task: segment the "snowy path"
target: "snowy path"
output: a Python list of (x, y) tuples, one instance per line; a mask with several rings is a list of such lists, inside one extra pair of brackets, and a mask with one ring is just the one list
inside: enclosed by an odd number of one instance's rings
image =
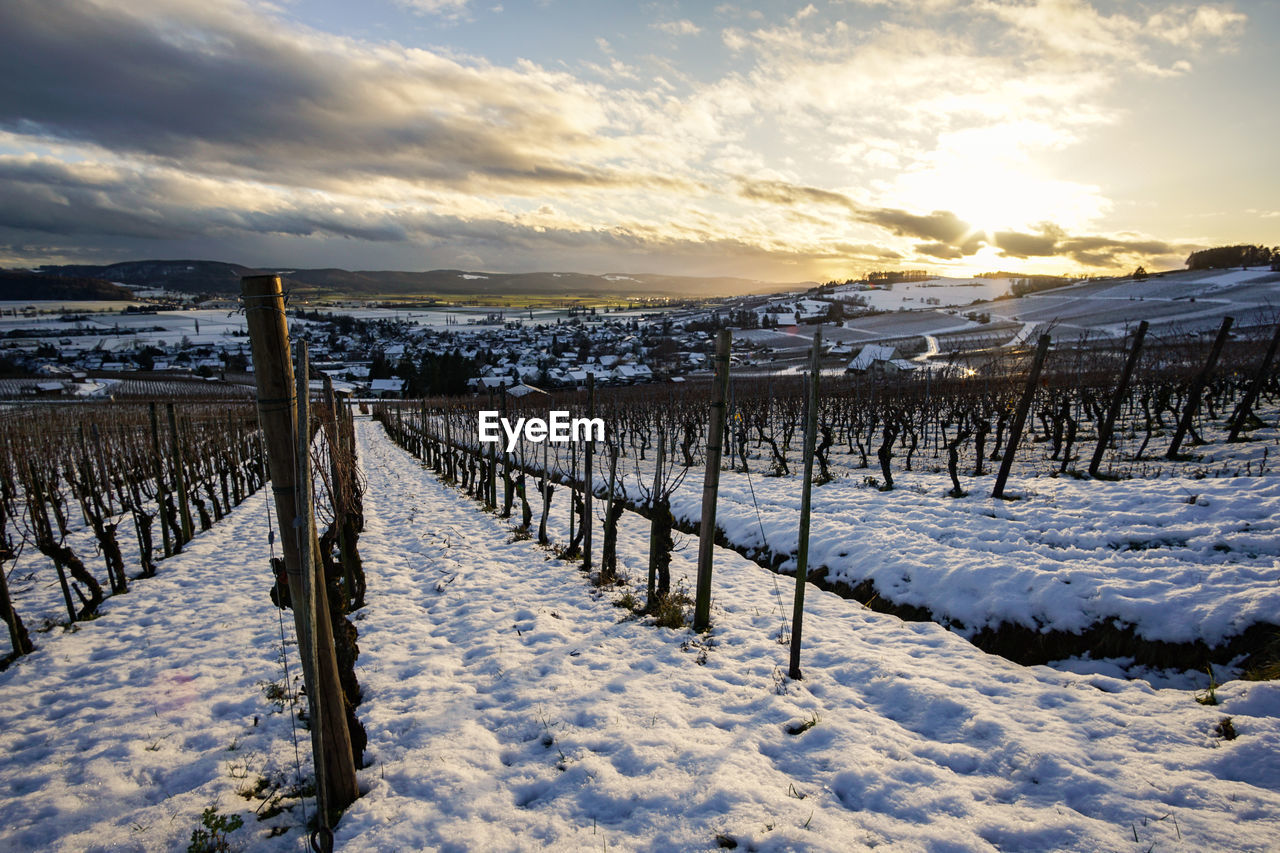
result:
[(259, 681), (279, 680), (279, 620), (266, 592), (269, 587), (264, 489), (188, 545), (184, 553), (160, 562), (157, 577), (136, 581), (127, 595), (107, 597), (96, 620), (78, 624), (73, 632), (32, 633), (38, 649), (0, 676), (0, 851), (183, 850), (205, 807), (217, 805), (225, 812), (244, 807), (234, 790), (259, 776), (293, 772), (288, 717), (271, 714)]
[[(905, 624), (811, 589), (803, 683), (781, 681), (787, 650), (774, 641), (773, 576), (731, 551), (717, 551), (715, 625), (703, 667), (694, 635), (619, 620), (622, 612), (592, 595), (581, 574), (527, 542), (510, 542), (505, 523), (482, 512), (387, 442), (377, 424), (361, 423), (358, 441), (368, 480), (368, 528), (362, 541), (371, 601), (362, 618), (361, 665), (372, 766), (361, 773), (369, 791), (344, 818), (337, 840), (351, 849), (714, 849), (717, 832), (752, 850), (848, 850), (885, 844), (897, 850), (1164, 849), (1272, 849), (1280, 840), (1280, 774), (1273, 761), (1280, 744), (1280, 687), (1236, 682), (1220, 690), (1221, 707), (1201, 707), (1188, 692), (1017, 666), (983, 654), (934, 624)], [(644, 523), (628, 516), (619, 551), (635, 565), (644, 554)], [(1223, 715), (1233, 715), (1239, 739), (1221, 742), (1211, 731)], [(817, 725), (794, 737), (784, 727), (816, 715)], [(689, 569), (687, 552), (676, 556), (675, 574)]]

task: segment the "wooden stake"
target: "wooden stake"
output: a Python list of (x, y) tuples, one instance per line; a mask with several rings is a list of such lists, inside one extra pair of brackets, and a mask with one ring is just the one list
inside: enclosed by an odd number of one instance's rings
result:
[(1193, 380), (1186, 403), (1170, 446), (1166, 453), (1166, 458), (1172, 460), (1176, 459), (1183, 440), (1192, 426), (1194, 418), (1198, 412), (1204, 388), (1212, 374), (1228, 336), (1234, 319), (1230, 316), (1224, 318), (1206, 361), (1201, 370)]
[[(307, 693), (313, 710), (320, 708), (322, 731), (312, 733), (317, 775), (322, 781), (330, 809), (343, 809), (358, 797), (352, 748), (346, 722), (324, 582), (314, 583), (315, 610), (324, 616), (312, 622), (307, 616), (302, 543), (305, 539), (312, 554), (318, 551), (314, 521), (304, 529), (305, 516), (300, 515), (299, 464), (310, 458), (297, 459), (298, 444), (305, 429), (298, 430), (298, 403), (293, 369), (289, 357), (288, 333), (280, 282), (277, 276), (251, 276), (242, 278), (242, 290), (251, 343), (258, 400), (258, 406), (290, 592)], [(314, 567), (307, 566), (313, 583), (316, 579)]]
[(697, 570), (697, 583), (693, 629), (698, 632), (705, 632), (710, 626), (710, 606), (713, 556), (716, 528), (715, 523), (729, 375), (730, 331), (722, 328), (717, 337), (715, 355), (715, 376), (709, 420)]
[(1050, 335), (1042, 335), (1039, 339), (1032, 365), (1010, 430), (997, 479), (992, 494), (992, 498), (1004, 498), (1004, 490), (1014, 459), (1029, 409), (1039, 382), (1039, 378), (1050, 342)]
[[(583, 534), (583, 570), (590, 572), (592, 565), (592, 551), (593, 509), (592, 505), (593, 491), (593, 456), (594, 444), (592, 431), (588, 426), (587, 439), (584, 443), (584, 477), (582, 526)], [(587, 379), (587, 419), (594, 418), (594, 373), (589, 373)]]
[(658, 543), (659, 515), (663, 485), (663, 471), (665, 459), (665, 434), (661, 425), (659, 425), (654, 474), (650, 502), (651, 517), (649, 549), (647, 592), (647, 610), (653, 610), (656, 606), (656, 578)]
[(1142, 320), (1136, 330), (1133, 343), (1118, 385), (1113, 395), (1109, 409), (1099, 430), (1098, 441), (1088, 471), (1090, 477), (1096, 477), (1106, 449), (1110, 443), (1116, 421), (1127, 395), (1131, 378), (1141, 353), (1146, 333), (1149, 327), (1149, 322)]
[(804, 596), (808, 570), (808, 553), (813, 465), (816, 445), (816, 430), (819, 399), (818, 391), (820, 370), (820, 326), (815, 330), (808, 388), (804, 442), (804, 460), (795, 589), (790, 646), (789, 677), (795, 680), (803, 679), (800, 664)]

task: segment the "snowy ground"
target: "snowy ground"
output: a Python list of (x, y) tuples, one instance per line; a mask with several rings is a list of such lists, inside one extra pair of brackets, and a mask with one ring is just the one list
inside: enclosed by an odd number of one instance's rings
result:
[[(990, 499), (992, 476), (966, 480), (970, 495), (952, 500), (945, 473), (896, 473), (897, 489), (885, 494), (848, 476), (814, 489), (810, 568), (826, 567), (828, 579), (854, 585), (869, 578), (893, 602), (925, 607), (966, 634), (1008, 622), (1034, 629), (1076, 632), (1112, 619), (1134, 627), (1144, 639), (1217, 645), (1256, 622), (1277, 620), (1280, 605), (1280, 476), (1197, 479), (1181, 477), (1113, 482), (1044, 477), (1012, 481), (1021, 501)], [(797, 479), (722, 472), (717, 524), (733, 544), (753, 550), (763, 545), (776, 554), (795, 554), (798, 538), (799, 485)], [(673, 499), (673, 514), (692, 523), (701, 518), (701, 470), (693, 472)], [(793, 558), (781, 570), (795, 573)]]
[[(706, 639), (629, 620), (570, 567), (528, 541), (510, 541), (509, 523), (485, 514), (388, 442), (376, 424), (359, 423), (359, 447), (368, 482), (368, 528), (360, 543), (369, 577), (369, 605), (359, 614), (363, 719), (371, 736), (360, 798), (336, 831), (339, 850), (713, 850), (717, 834), (755, 850), (1269, 850), (1280, 841), (1280, 685), (1236, 681), (1218, 688), (1219, 706), (1198, 705), (1191, 691), (1013, 665), (932, 624), (907, 624), (809, 588), (802, 682), (785, 679), (787, 649), (775, 640), (791, 597), (787, 582), (730, 551), (717, 550), (712, 634)], [(265, 777), (271, 786), (292, 782), (294, 759), (287, 714), (274, 712), (259, 682), (280, 681), (278, 619), (267, 595), (265, 489), (127, 595), (107, 600), (103, 616), (75, 631), (37, 634), (40, 651), (0, 675), (0, 850), (182, 850), (207, 805), (243, 816), (246, 825), (230, 837), (238, 850), (301, 850), (298, 829), (268, 840), (269, 827), (298, 823), (300, 808), (259, 823), (268, 801), (235, 795)], [(640, 585), (648, 523), (628, 514), (619, 546), (624, 565)], [(677, 577), (691, 571), (692, 541), (673, 563)], [(1224, 741), (1213, 728), (1228, 715), (1239, 737)]]

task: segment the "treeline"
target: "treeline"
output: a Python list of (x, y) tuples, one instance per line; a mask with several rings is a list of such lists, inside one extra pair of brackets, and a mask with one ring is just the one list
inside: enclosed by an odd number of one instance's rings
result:
[(469, 358), (456, 349), (442, 353), (428, 353), (416, 362), (407, 356), (394, 363), (380, 354), (375, 354), (370, 366), (369, 379), (381, 379), (399, 377), (405, 381), (403, 394), (407, 397), (442, 396), (455, 396), (469, 393), (468, 380), (478, 376), (481, 363), (477, 358)]
[[(1007, 276), (1012, 278), (1010, 289), (1011, 296), (1020, 297), (1028, 294), (1040, 292), (1065, 286), (1073, 283), (1076, 279), (1066, 276), (1044, 275), (1015, 276), (1011, 274), (995, 274), (999, 276)], [(989, 277), (985, 275), (978, 277)]]
[(923, 281), (938, 277), (925, 270), (894, 270), (892, 271), (874, 271), (867, 274), (864, 280), (873, 284), (892, 284), (902, 282)]
[(12, 301), (35, 300), (134, 300), (132, 292), (108, 281), (94, 278), (40, 274), (23, 270), (0, 270), (0, 300)]
[(1189, 270), (1218, 269), (1241, 267), (1270, 266), (1275, 270), (1280, 263), (1280, 247), (1270, 248), (1260, 245), (1238, 245), (1217, 247), (1193, 252), (1187, 258), (1186, 265)]

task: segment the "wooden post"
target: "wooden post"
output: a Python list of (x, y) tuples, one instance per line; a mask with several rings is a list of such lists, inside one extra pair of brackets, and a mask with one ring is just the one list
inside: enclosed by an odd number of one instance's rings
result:
[(1266, 378), (1280, 346), (1280, 323), (1277, 323), (1275, 332), (1262, 362), (1254, 376), (1244, 396), (1232, 416), (1228, 441), (1234, 442), (1239, 440), (1239, 435), (1251, 415), (1253, 406), (1265, 383)]
[(306, 689), (314, 713), (321, 708), (322, 730), (312, 732), (318, 781), (322, 776), (329, 809), (343, 809), (358, 797), (352, 748), (345, 716), (324, 582), (315, 583), (314, 607), (324, 617), (316, 620), (314, 634), (307, 610), (308, 597), (303, 585), (304, 570), (310, 570), (314, 580), (315, 566), (304, 566), (303, 540), (312, 554), (318, 551), (314, 521), (303, 530), (304, 516), (300, 515), (299, 466), (310, 458), (296, 458), (302, 431), (298, 429), (298, 405), (294, 373), (288, 354), (289, 341), (280, 282), (278, 276), (250, 276), (242, 278), (242, 290), (252, 350), (258, 407), (291, 598)]
[(656, 606), (656, 575), (658, 543), (657, 531), (660, 525), (659, 514), (663, 484), (663, 471), (665, 460), (665, 434), (660, 423), (658, 429), (658, 443), (656, 453), (654, 475), (650, 500), (651, 517), (646, 607), (651, 610)]
[(173, 459), (174, 476), (178, 499), (182, 532), (183, 544), (190, 541), (193, 537), (193, 524), (190, 509), (183, 459), (183, 448), (178, 428), (174, 403), (168, 403), (167, 408), (167, 413), (171, 434), (171, 451)]
[[(309, 657), (309, 668), (313, 674), (321, 671), (319, 642), (320, 623), (329, 621), (327, 612), (319, 612), (320, 591), (324, 588), (323, 571), (319, 566), (311, 471), (310, 391), (307, 341), (298, 340), (295, 373), (296, 420), (295, 479), (297, 516), (293, 525), (298, 544), (302, 597), (300, 603), (295, 599), (294, 612), (299, 613), (299, 604), (313, 642), (303, 650)], [(332, 704), (333, 698), (322, 693), (309, 693), (309, 715), (314, 763), (316, 768), (316, 795), (319, 826), (328, 830), (330, 809), (328, 756), (323, 747), (326, 732), (341, 705)]]
[(1039, 339), (1032, 365), (1010, 430), (997, 479), (992, 494), (992, 498), (1003, 498), (1006, 484), (1034, 394), (1038, 385), (1040, 375), (1050, 342), (1050, 335), (1042, 335)]
[(820, 326), (815, 329), (807, 399), (804, 444), (804, 459), (795, 588), (790, 646), (789, 677), (795, 680), (802, 680), (800, 661), (805, 585), (807, 581), (812, 479), (816, 440), (816, 430), (819, 399), (818, 391), (820, 370)]
[[(484, 495), (484, 501), (490, 509), (496, 509), (497, 505), (496, 478), (496, 472), (497, 450), (496, 443), (490, 443), (488, 450), (488, 464), (486, 470), (486, 478), (483, 485)], [(506, 397), (504, 389), (503, 391), (501, 410), (505, 416)], [(491, 388), (489, 394), (490, 405), (492, 408), (493, 392)]]
[(716, 529), (715, 523), (729, 375), (730, 331), (722, 328), (717, 337), (715, 355), (715, 375), (709, 421), (697, 568), (697, 583), (693, 630), (704, 633), (709, 627), (713, 554)]
[(568, 499), (569, 544), (566, 553), (566, 558), (572, 558), (575, 554), (575, 543), (577, 539), (577, 527), (578, 519), (576, 510), (574, 506), (577, 486), (578, 466), (578, 456), (571, 445), (568, 450), (570, 461), (568, 483)]
[[(584, 477), (582, 526), (583, 534), (583, 569), (589, 573), (592, 567), (593, 493), (593, 464), (594, 448), (593, 433), (588, 425), (587, 439), (584, 443)], [(589, 373), (587, 388), (587, 419), (594, 418), (594, 373)]]
[(1199, 409), (1201, 397), (1204, 389), (1212, 373), (1227, 339), (1234, 319), (1230, 316), (1225, 316), (1204, 365), (1193, 381), (1185, 405), (1172, 441), (1165, 457), (1171, 460), (1176, 459), (1186, 433), (1191, 429), (1194, 418)]
[[(510, 455), (507, 449), (507, 442), (504, 436), (500, 443), (502, 447), (503, 491), (502, 508), (499, 516), (507, 519), (510, 515), (510, 511), (514, 498)], [(501, 391), (502, 397), (500, 417), (505, 420), (508, 413), (508, 400), (509, 396), (505, 387)], [(496, 479), (495, 481), (494, 501), (496, 505)]]
[(1090, 477), (1096, 477), (1106, 449), (1110, 443), (1116, 421), (1127, 395), (1132, 375), (1140, 356), (1149, 323), (1143, 319), (1136, 330), (1131, 350), (1127, 359), (1118, 385), (1113, 395), (1109, 409), (1099, 430), (1098, 441), (1088, 471)]

